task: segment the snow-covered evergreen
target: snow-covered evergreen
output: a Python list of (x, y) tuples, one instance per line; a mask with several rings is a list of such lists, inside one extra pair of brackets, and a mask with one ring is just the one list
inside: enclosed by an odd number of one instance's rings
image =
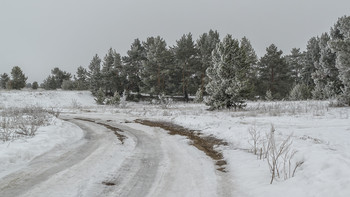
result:
[(247, 56), (246, 51), (241, 49), (239, 41), (237, 39), (233, 39), (231, 35), (227, 35), (223, 40), (223, 41), (218, 44), (213, 52), (213, 60), (212, 58), (213, 65), (207, 69), (207, 73), (209, 80), (206, 90), (209, 95), (207, 103), (209, 105), (214, 109), (227, 108), (235, 108), (235, 109), (244, 107), (244, 92), (247, 88), (247, 73), (249, 66), (247, 62)]
[(343, 104), (348, 105), (350, 105), (350, 17), (345, 16), (340, 18), (339, 18), (336, 24), (332, 30), (332, 37), (331, 48), (335, 51), (337, 56), (336, 63), (336, 68), (338, 69), (339, 73), (339, 78), (343, 84), (343, 87), (341, 88), (342, 92), (340, 100)]

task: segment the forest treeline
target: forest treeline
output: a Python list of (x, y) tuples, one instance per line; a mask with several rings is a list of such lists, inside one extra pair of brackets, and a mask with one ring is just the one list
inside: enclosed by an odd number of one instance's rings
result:
[[(184, 100), (188, 101), (190, 95), (195, 95), (197, 101), (202, 101), (205, 97), (205, 102), (213, 108), (239, 108), (244, 106), (244, 101), (257, 99), (276, 100), (286, 99), (291, 100), (320, 99), (338, 99), (340, 105), (350, 105), (350, 17), (342, 16), (331, 28), (329, 32), (309, 39), (305, 52), (293, 47), (290, 53), (285, 55), (276, 45), (272, 44), (266, 48), (266, 54), (258, 58), (248, 38), (244, 37), (240, 39), (227, 35), (221, 39), (218, 32), (212, 30), (201, 35), (195, 41), (191, 33), (185, 34), (178, 40), (174, 46), (168, 46), (165, 40), (159, 36), (155, 37), (150, 37), (143, 41), (135, 39), (124, 58), (111, 47), (103, 58), (98, 55), (93, 56), (89, 65), (85, 68), (81, 66), (77, 68), (77, 73), (73, 75), (56, 67), (39, 87), (49, 90), (60, 88), (68, 90), (90, 90), (95, 96), (102, 93), (106, 97), (125, 93), (129, 96), (129, 100), (138, 100), (142, 93), (152, 95), (182, 96)], [(20, 89), (26, 85), (26, 78), (19, 67), (14, 67), (11, 73), (12, 77), (5, 73), (1, 75), (0, 87), (10, 89)], [(36, 82), (32, 84), (33, 88), (37, 88), (38, 84)]]

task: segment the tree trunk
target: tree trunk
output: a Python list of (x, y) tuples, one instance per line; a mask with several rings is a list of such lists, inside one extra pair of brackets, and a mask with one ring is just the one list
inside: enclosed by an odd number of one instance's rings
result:
[(157, 91), (156, 91), (158, 95), (160, 94), (161, 86), (161, 81), (160, 76), (161, 78), (160, 73), (160, 68), (158, 64), (157, 65)]
[(201, 77), (201, 90), (203, 94), (204, 92), (204, 82), (205, 76), (205, 72), (206, 71), (202, 72)]

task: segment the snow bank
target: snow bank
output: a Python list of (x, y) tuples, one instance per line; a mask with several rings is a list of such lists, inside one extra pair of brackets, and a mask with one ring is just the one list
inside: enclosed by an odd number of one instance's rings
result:
[(29, 161), (49, 151), (55, 147), (64, 146), (71, 144), (79, 140), (83, 137), (83, 131), (78, 127), (73, 124), (58, 119), (54, 119), (54, 124), (50, 125), (51, 126), (40, 127), (33, 138), (20, 139), (8, 142), (0, 142), (0, 178), (27, 165)]
[(13, 90), (9, 91), (5, 90), (0, 90), (0, 108), (11, 107), (23, 107), (32, 105), (47, 108), (52, 108), (50, 107), (59, 108), (69, 108), (76, 107), (76, 105), (83, 107), (96, 106), (95, 102), (93, 97), (89, 91), (68, 91), (58, 90), (54, 91), (38, 90)]
[[(247, 111), (237, 112), (227, 110), (209, 112), (204, 104), (175, 104), (167, 109), (160, 108), (161, 106), (145, 104), (129, 104), (127, 109), (117, 109), (116, 112), (134, 116), (140, 118), (170, 121), (184, 126), (191, 129), (199, 130), (208, 135), (214, 135), (229, 142), (229, 147), (223, 147), (224, 156), (228, 159), (228, 168), (231, 175), (236, 196), (316, 196), (320, 197), (337, 196), (350, 196), (350, 123), (349, 119), (350, 108), (328, 108), (328, 102), (313, 101), (293, 102), (278, 102), (248, 103)], [(285, 180), (281, 178), (270, 185), (270, 173), (266, 160), (258, 160), (256, 156), (248, 151), (252, 146), (248, 143), (250, 139), (248, 128), (255, 125), (263, 136), (269, 131), (272, 123), (276, 130), (276, 137), (279, 142), (292, 133), (293, 149), (297, 151), (294, 161), (304, 161), (303, 165), (297, 169), (295, 177)]]

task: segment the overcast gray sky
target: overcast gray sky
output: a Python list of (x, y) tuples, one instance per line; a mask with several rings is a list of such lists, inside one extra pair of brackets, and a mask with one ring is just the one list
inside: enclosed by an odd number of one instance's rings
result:
[(307, 42), (311, 38), (329, 30), (339, 17), (350, 14), (350, 0), (345, 0), (0, 0), (0, 73), (10, 73), (13, 66), (20, 66), (28, 78), (28, 82), (36, 81), (41, 82), (49, 75), (52, 68), (57, 67), (75, 74), (77, 66), (87, 67), (94, 54), (98, 54), (102, 59), (110, 47), (114, 48), (118, 52), (125, 55), (134, 39), (138, 38), (143, 41), (148, 37), (161, 35), (171, 47), (185, 33), (191, 32), (195, 40), (201, 34), (211, 29), (218, 30), (222, 39), (227, 34), (232, 34), (234, 38), (248, 37), (259, 56), (264, 55), (266, 47), (273, 43), (285, 53), (289, 53), (291, 49), (295, 47), (304, 50)]

